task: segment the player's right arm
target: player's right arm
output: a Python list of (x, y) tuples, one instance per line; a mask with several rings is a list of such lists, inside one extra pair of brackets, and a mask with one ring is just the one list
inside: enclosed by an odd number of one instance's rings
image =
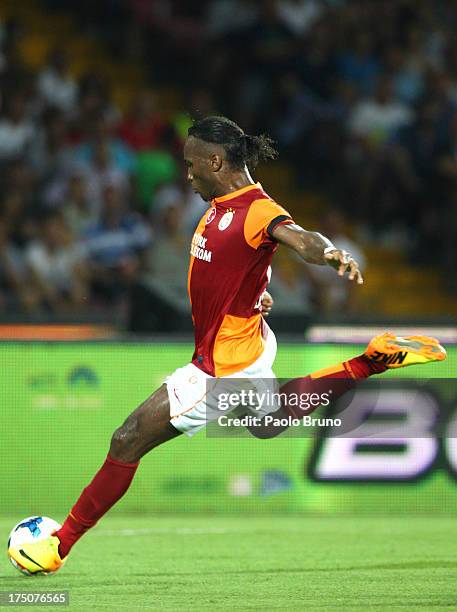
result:
[(305, 262), (320, 265), (329, 265), (337, 270), (339, 275), (343, 276), (347, 271), (349, 280), (355, 280), (359, 284), (363, 284), (363, 279), (358, 264), (347, 251), (336, 248), (329, 239), (317, 232), (313, 232), (305, 230), (297, 224), (290, 223), (288, 224), (277, 224), (270, 232), (271, 236), (280, 243), (284, 244), (296, 252)]

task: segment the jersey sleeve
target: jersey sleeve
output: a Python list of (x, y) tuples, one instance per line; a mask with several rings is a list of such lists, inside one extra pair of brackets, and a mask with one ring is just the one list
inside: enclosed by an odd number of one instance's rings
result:
[(245, 220), (244, 229), (244, 234), (246, 242), (255, 249), (267, 242), (271, 243), (274, 239), (270, 236), (272, 231), (278, 224), (294, 223), (288, 211), (273, 201), (268, 199), (258, 199), (253, 202), (250, 207)]

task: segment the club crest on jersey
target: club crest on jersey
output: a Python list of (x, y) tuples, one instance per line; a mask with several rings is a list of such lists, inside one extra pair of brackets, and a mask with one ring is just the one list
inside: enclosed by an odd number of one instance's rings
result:
[(220, 220), (218, 226), (219, 231), (223, 231), (228, 228), (232, 221), (235, 213), (232, 209), (228, 209), (226, 213), (224, 214)]
[(207, 216), (205, 224), (207, 225), (208, 224), (215, 218), (216, 214), (216, 207), (212, 207)]

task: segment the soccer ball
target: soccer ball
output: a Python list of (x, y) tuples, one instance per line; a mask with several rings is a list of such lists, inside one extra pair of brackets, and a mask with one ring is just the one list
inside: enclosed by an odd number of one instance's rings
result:
[(45, 574), (52, 573), (52, 571), (43, 571), (37, 564), (37, 571), (32, 571), (23, 566), (12, 555), (13, 550), (20, 553), (16, 557), (21, 555), (21, 547), (26, 543), (36, 542), (40, 540), (48, 538), (55, 531), (59, 530), (61, 525), (52, 519), (44, 516), (32, 516), (21, 520), (12, 530), (9, 536), (7, 548), (8, 552), (8, 558), (14, 567), (23, 574), (28, 576), (40, 574)]

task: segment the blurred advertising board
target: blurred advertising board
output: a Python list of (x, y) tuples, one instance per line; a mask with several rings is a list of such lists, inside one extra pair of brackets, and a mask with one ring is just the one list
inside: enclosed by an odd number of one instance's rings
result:
[[(374, 388), (363, 391), (375, 394), (379, 414), (393, 418), (406, 412), (406, 425), (414, 423), (414, 431), (387, 438), (369, 429), (372, 424), (362, 424), (365, 429), (340, 438), (321, 427), (310, 435), (287, 435), (268, 440), (256, 439), (247, 433), (213, 437), (203, 431), (190, 440), (183, 436), (157, 449), (144, 458), (130, 491), (112, 512), (117, 513), (168, 512), (242, 512), (385, 513), (454, 513), (457, 500), (457, 347), (449, 347), (449, 358), (444, 364), (407, 368), (378, 377)], [(62, 518), (105, 458), (112, 432), (136, 406), (157, 388), (171, 371), (189, 361), (193, 350), (191, 344), (117, 343), (8, 342), (0, 344), (1, 374), (1, 413), (0, 459), (3, 470), (0, 512), (19, 516), (40, 513)], [(277, 375), (293, 379), (363, 352), (363, 345), (333, 344), (282, 344), (274, 367)], [(441, 412), (440, 431), (434, 429), (434, 414)]]

